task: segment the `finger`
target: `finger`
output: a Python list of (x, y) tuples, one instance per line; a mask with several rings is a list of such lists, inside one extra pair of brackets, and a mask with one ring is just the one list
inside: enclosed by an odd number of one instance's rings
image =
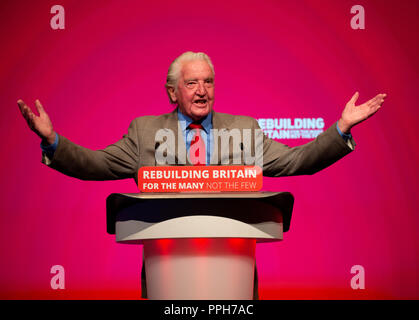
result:
[(39, 114), (42, 115), (40, 114), (44, 114), (46, 113), (42, 105), (38, 99), (35, 102), (36, 107)]
[(24, 115), (28, 113), (28, 111), (31, 111), (29, 107), (21, 100), (18, 100), (18, 105), (20, 110)]
[(30, 115), (31, 111), (26, 105), (22, 107), (21, 111), (23, 116), (27, 122), (29, 122), (31, 117)]
[(374, 105), (378, 103), (381, 99), (380, 95), (378, 95), (376, 96), (365, 103), (368, 107), (374, 106)]
[(24, 112), (27, 118), (29, 119), (33, 119), (35, 116), (35, 115), (29, 107), (25, 105), (24, 108)]
[(377, 104), (381, 106), (385, 100), (385, 99), (387, 95), (385, 94), (381, 94), (377, 96), (377, 100), (376, 103)]
[(383, 100), (387, 97), (387, 94), (383, 93), (381, 94), (379, 94), (375, 97), (372, 99)]
[(384, 102), (384, 99), (381, 98), (377, 103), (377, 104), (372, 106), (371, 109), (373, 110), (373, 114), (379, 110), (382, 106)]
[(376, 113), (381, 107), (381, 105), (378, 105), (372, 108), (371, 109), (371, 110), (368, 117), (370, 117)]
[(381, 96), (379, 95), (377, 95), (377, 96), (373, 98), (372, 103), (374, 105), (378, 104), (381, 100)]
[(27, 107), (25, 103), (24, 104), (23, 100), (19, 99), (17, 102), (20, 112), (21, 110), (22, 115), (24, 115), (25, 106)]
[(23, 116), (28, 123), (28, 124), (32, 124), (31, 123), (35, 117), (35, 115), (32, 111), (22, 100), (18, 100), (18, 105), (21, 112)]
[(352, 97), (350, 100), (351, 104), (352, 102), (354, 105), (357, 100), (359, 96), (359, 92), (357, 91)]

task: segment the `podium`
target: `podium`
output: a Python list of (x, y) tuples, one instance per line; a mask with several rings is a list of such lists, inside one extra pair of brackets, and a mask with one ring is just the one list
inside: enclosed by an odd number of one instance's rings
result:
[(144, 261), (146, 273), (148, 299), (167, 299), (244, 300), (253, 298), (255, 258), (255, 247), (257, 242), (268, 242), (283, 240), (283, 233), (289, 230), (294, 198), (290, 192), (244, 192), (242, 193), (165, 193), (111, 194), (107, 199), (107, 233), (116, 235), (116, 241), (120, 243), (144, 245)]

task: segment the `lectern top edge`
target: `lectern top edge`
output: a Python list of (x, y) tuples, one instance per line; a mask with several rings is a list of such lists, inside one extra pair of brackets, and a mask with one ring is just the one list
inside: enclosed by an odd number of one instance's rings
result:
[[(149, 204), (153, 203), (160, 204), (172, 206), (179, 201), (179, 204), (183, 202), (183, 206), (190, 206), (190, 202), (184, 203), (190, 198), (191, 203), (201, 199), (206, 202), (206, 205), (219, 204), (225, 203), (225, 201), (236, 201), (240, 199), (244, 201), (251, 201), (252, 204), (257, 206), (257, 202), (262, 202), (272, 206), (282, 213), (284, 226), (283, 233), (289, 230), (293, 206), (294, 202), (294, 198), (292, 194), (288, 192), (266, 192), (262, 192), (206, 193), (114, 193), (109, 195), (106, 202), (107, 210), (107, 232), (110, 234), (115, 234), (116, 215), (122, 210), (126, 208), (140, 203)], [(262, 213), (256, 210), (255, 213), (258, 217)]]
[(144, 199), (170, 199), (205, 198), (265, 198), (274, 196), (279, 194), (288, 193), (286, 192), (277, 192), (261, 191), (256, 192), (214, 192), (208, 193), (194, 192), (186, 193), (188, 192), (176, 193), (117, 193), (117, 194), (133, 198)]

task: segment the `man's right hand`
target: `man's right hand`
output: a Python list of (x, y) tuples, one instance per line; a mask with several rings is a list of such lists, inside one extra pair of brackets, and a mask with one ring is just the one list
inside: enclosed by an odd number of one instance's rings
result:
[(29, 128), (33, 131), (41, 138), (44, 145), (49, 145), (53, 144), (55, 140), (56, 134), (54, 130), (50, 119), (48, 115), (45, 111), (39, 100), (36, 100), (35, 103), (39, 116), (35, 115), (32, 111), (23, 101), (19, 99), (17, 103), (22, 114), (28, 124)]

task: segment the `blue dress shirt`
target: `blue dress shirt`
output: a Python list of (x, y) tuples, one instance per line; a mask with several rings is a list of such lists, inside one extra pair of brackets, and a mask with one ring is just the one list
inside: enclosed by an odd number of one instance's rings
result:
[(49, 158), (52, 158), (56, 149), (57, 149), (59, 138), (57, 133), (56, 132), (55, 140), (53, 144), (46, 146), (41, 143), (40, 145), (42, 150), (44, 151)]
[[(204, 141), (206, 150), (206, 164), (209, 165), (210, 161), (212, 142), (213, 138), (211, 134), (212, 124), (212, 112), (201, 121), (201, 125), (203, 126), (203, 130), (200, 131), (201, 136)], [(193, 121), (191, 118), (185, 115), (178, 110), (178, 118), (180, 126), (185, 142), (187, 154), (189, 154), (189, 151), (194, 134), (192, 129), (188, 128), (188, 127)]]
[(340, 129), (337, 123), (336, 122), (336, 127), (339, 133), (345, 141), (346, 142), (353, 137), (352, 136), (350, 133), (348, 134), (343, 133)]

